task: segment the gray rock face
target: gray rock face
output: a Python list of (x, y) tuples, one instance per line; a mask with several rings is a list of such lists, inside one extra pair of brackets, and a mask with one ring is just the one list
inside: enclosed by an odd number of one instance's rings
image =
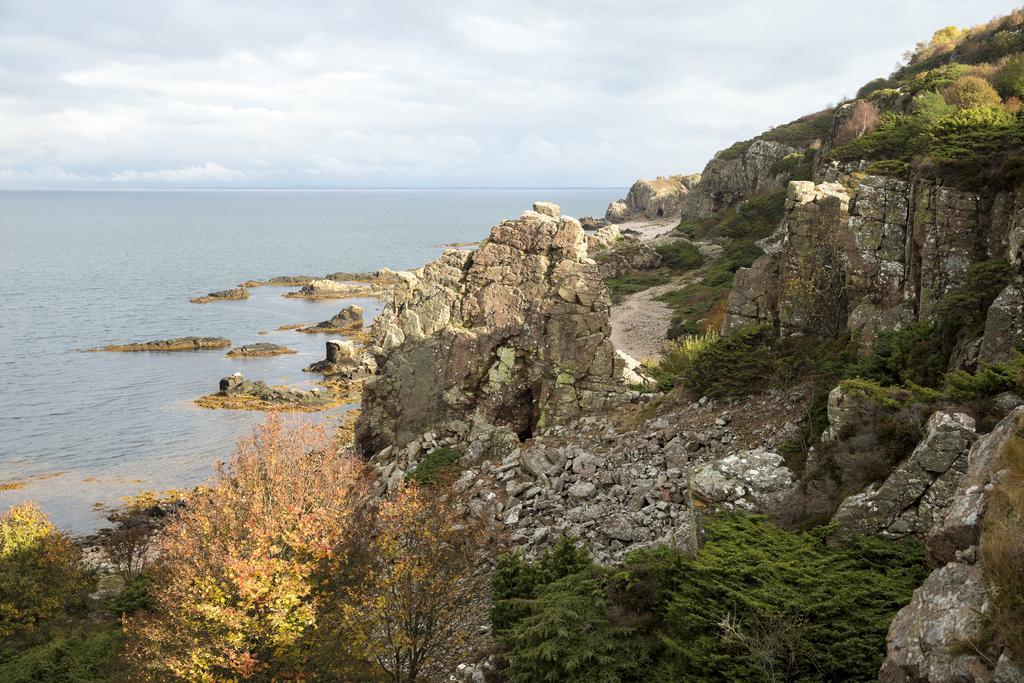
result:
[(776, 165), (788, 155), (800, 150), (778, 142), (756, 139), (738, 154), (721, 152), (705, 166), (700, 182), (682, 201), (681, 216), (701, 218), (707, 217), (722, 209), (729, 208), (750, 197), (780, 188), (789, 179), (786, 175), (775, 172)]
[(940, 411), (933, 414), (927, 422), (924, 437), (908, 458), (899, 464), (890, 476), (878, 487), (846, 498), (832, 519), (846, 530), (867, 534), (879, 533), (885, 536), (897, 538), (912, 534), (920, 536), (927, 534), (949, 506), (966, 469), (968, 453), (975, 436), (973, 419), (961, 413), (949, 413)]
[(599, 272), (603, 278), (619, 277), (629, 273), (656, 269), (662, 265), (662, 258), (649, 244), (632, 237), (621, 238), (611, 243), (604, 248), (598, 245), (591, 247), (591, 237), (588, 235), (588, 252), (592, 254), (599, 267)]
[(659, 177), (653, 180), (637, 180), (631, 187), (626, 198), (612, 203), (606, 212), (606, 220), (613, 223), (620, 223), (643, 217), (651, 220), (676, 217), (680, 215), (684, 198), (700, 181), (700, 174), (684, 176)]
[(976, 441), (969, 454), (965, 473), (952, 496), (950, 504), (936, 521), (927, 537), (926, 542), (929, 558), (936, 563), (950, 562), (955, 559), (957, 553), (978, 544), (987, 501), (987, 493), (997, 478), (999, 457), (1006, 442), (1017, 435), (1024, 424), (1024, 407), (1019, 407), (1002, 420), (990, 433)]
[(375, 321), (371, 333), (378, 354), (379, 372), (365, 384), (363, 406), (357, 429), (358, 441), (365, 453), (374, 453), (390, 445), (403, 445), (419, 434), (448, 421), (482, 415), (493, 425), (504, 425), (522, 436), (622, 398), (622, 364), (610, 343), (609, 298), (595, 263), (588, 256), (583, 230), (575, 219), (529, 211), (520, 218), (493, 227), (490, 237), (474, 252), (449, 251), (420, 270), (401, 274), (392, 299)]
[[(910, 604), (899, 611), (891, 624), (888, 635), (888, 653), (878, 679), (886, 683), (928, 681), (1020, 681), (1021, 672), (1007, 651), (988, 651), (983, 638), (989, 606), (984, 568), (978, 557), (978, 544), (986, 510), (988, 492), (998, 480), (999, 459), (1007, 441), (1019, 437), (1024, 418), (1024, 408), (1018, 407), (988, 434), (978, 439), (970, 450), (965, 473), (960, 477), (946, 507), (939, 511), (925, 539), (930, 563), (937, 567), (915, 593)], [(957, 646), (972, 641), (987, 651), (982, 652)], [(949, 457), (924, 460), (931, 466), (941, 466)]]
[(878, 678), (884, 683), (976, 681), (989, 681), (990, 670), (979, 656), (971, 654), (956, 654), (950, 647), (955, 643), (969, 641), (981, 635), (984, 623), (985, 586), (982, 566), (952, 562), (931, 573), (922, 586), (915, 591), (911, 603), (897, 613), (888, 632), (888, 654)]
[(793, 474), (785, 465), (781, 455), (760, 449), (739, 452), (701, 466), (693, 474), (693, 494), (697, 498), (713, 505), (759, 512), (771, 512), (782, 502), (795, 484)]
[[(879, 331), (895, 329), (908, 322), (933, 316), (937, 302), (963, 280), (968, 266), (989, 256), (987, 243), (1002, 244), (990, 216), (982, 212), (979, 195), (921, 181), (910, 182), (867, 175), (850, 198), (838, 184), (791, 182), (785, 215), (775, 236), (763, 243), (768, 253), (747, 270), (740, 269), (728, 302), (724, 332), (749, 323), (777, 324), (783, 333), (807, 333), (825, 336), (850, 332), (863, 342), (871, 342)], [(1007, 292), (1006, 315), (993, 325), (1014, 327), (1012, 292)]]
[(996, 298), (988, 310), (984, 334), (981, 341), (977, 359), (979, 363), (992, 363), (1010, 360), (1014, 350), (1024, 346), (1024, 289), (1017, 285), (1013, 284), (1006, 287)]

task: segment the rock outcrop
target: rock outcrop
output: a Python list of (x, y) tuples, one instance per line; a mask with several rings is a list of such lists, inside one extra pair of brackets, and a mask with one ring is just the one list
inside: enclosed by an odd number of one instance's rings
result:
[(779, 163), (786, 157), (801, 150), (782, 143), (760, 139), (756, 139), (719, 152), (705, 167), (700, 176), (700, 182), (683, 198), (680, 209), (682, 217), (705, 218), (720, 210), (733, 207), (745, 199), (780, 188), (790, 177), (784, 172), (777, 170)]
[(909, 535), (924, 537), (953, 502), (953, 497), (967, 468), (968, 454), (975, 437), (975, 421), (965, 414), (937, 411), (929, 419), (925, 428), (925, 436), (907, 459), (900, 463), (880, 486), (846, 498), (832, 519), (846, 530), (867, 534), (880, 534), (887, 537), (898, 538)]
[[(786, 211), (776, 234), (760, 243), (767, 253), (749, 268), (738, 271), (722, 329), (727, 332), (750, 323), (774, 324), (782, 334), (807, 333), (828, 336), (850, 332), (862, 342), (871, 342), (879, 331), (895, 329), (906, 323), (931, 317), (939, 300), (962, 281), (969, 266), (979, 260), (1007, 257), (1004, 235), (1011, 229), (983, 210), (979, 196), (922, 180), (910, 181), (866, 175), (850, 196), (841, 184), (792, 181), (789, 186)], [(994, 312), (990, 337), (991, 358), (1005, 353), (1005, 344), (998, 337), (1004, 332), (1011, 339), (1024, 320), (1019, 291), (1009, 288)]]
[(231, 349), (226, 355), (229, 357), (263, 357), (292, 354), (297, 352), (284, 346), (270, 343), (254, 343)]
[(391, 300), (375, 321), (371, 333), (378, 357), (379, 373), (366, 382), (357, 438), (364, 453), (373, 454), (388, 446), (402, 446), (420, 434), (450, 421), (482, 416), (491, 424), (506, 426), (521, 437), (622, 398), (622, 364), (609, 341), (609, 298), (595, 263), (588, 257), (584, 231), (575, 219), (560, 215), (554, 205), (538, 204), (539, 211), (527, 211), (518, 219), (497, 224), (476, 252), (448, 250), (437, 260), (416, 271), (402, 273)]
[(363, 311), (362, 307), (355, 305), (350, 305), (345, 308), (328, 320), (320, 322), (314, 325), (307, 327), (303, 327), (299, 331), (307, 333), (341, 333), (350, 332), (362, 328), (363, 324)]
[(328, 340), (326, 344), (326, 356), (324, 360), (317, 361), (303, 369), (307, 372), (313, 372), (350, 379), (364, 378), (372, 374), (376, 367), (371, 355), (360, 351), (351, 340)]
[(727, 509), (766, 513), (774, 512), (785, 500), (795, 484), (793, 473), (784, 464), (782, 455), (759, 449), (740, 451), (701, 466), (694, 473), (692, 484), (694, 498), (704, 504)]
[[(633, 237), (626, 237), (610, 243), (606, 248), (595, 246), (591, 252), (598, 265), (601, 276), (606, 279), (659, 268), (663, 262), (662, 257), (647, 243)], [(591, 239), (588, 235), (588, 246)]]
[(271, 410), (316, 411), (339, 405), (344, 402), (343, 398), (324, 388), (301, 389), (289, 387), (272, 387), (259, 380), (248, 380), (240, 373), (235, 373), (220, 380), (218, 393), (201, 397), (195, 401), (200, 407), (254, 410)]
[[(888, 635), (888, 653), (878, 678), (884, 683), (907, 683), (915, 681), (1024, 681), (1024, 674), (1007, 651), (990, 651), (983, 638), (986, 626), (986, 615), (990, 608), (985, 572), (977, 548), (986, 512), (988, 492), (999, 480), (1000, 458), (1007, 441), (1020, 438), (1024, 423), (1024, 409), (1018, 408), (1004, 419), (987, 435), (976, 441), (967, 459), (967, 468), (951, 496), (949, 504), (934, 523), (926, 538), (930, 562), (937, 567), (915, 593), (910, 604), (899, 611), (891, 624)], [(973, 647), (956, 647), (970, 643)]]
[(331, 279), (318, 279), (311, 281), (304, 285), (297, 291), (285, 293), (283, 296), (287, 298), (319, 299), (346, 298), (364, 296), (374, 296), (380, 292), (377, 288), (360, 284), (351, 284)]
[(226, 348), (231, 346), (231, 340), (221, 337), (194, 337), (187, 337), (156, 340), (118, 345), (110, 345), (92, 349), (88, 351), (119, 352), (169, 352), (202, 350)]
[(621, 223), (642, 218), (653, 220), (680, 216), (684, 197), (699, 184), (702, 177), (698, 174), (661, 177), (651, 180), (637, 180), (631, 187), (626, 197), (610, 204), (606, 212), (606, 220), (613, 223)]
[(212, 292), (207, 295), (190, 299), (190, 303), (204, 304), (219, 301), (242, 300), (248, 299), (250, 295), (248, 291), (245, 287), (240, 287)]

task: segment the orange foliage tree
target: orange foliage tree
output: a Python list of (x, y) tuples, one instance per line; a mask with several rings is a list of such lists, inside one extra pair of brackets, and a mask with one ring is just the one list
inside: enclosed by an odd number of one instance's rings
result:
[(421, 680), (442, 680), (481, 643), (482, 627), (488, 623), (491, 567), (501, 541), (498, 532), (481, 519), (467, 515), (455, 489), (445, 481), (426, 487), (410, 481), (391, 498), (380, 503), (374, 536), (368, 549), (367, 570), (361, 581), (352, 585), (340, 611), (341, 627), (352, 647), (368, 660), (375, 661), (390, 681), (411, 683)]
[(220, 465), (212, 487), (198, 491), (160, 536), (159, 557), (152, 570), (153, 585), (151, 609), (126, 619), (127, 653), (134, 680), (169, 680), (306, 679), (319, 666), (318, 615), (334, 600), (333, 590), (352, 550), (364, 532), (367, 488), (363, 463), (335, 449), (322, 427), (308, 423), (288, 424), (273, 415), (240, 442), (227, 468)]

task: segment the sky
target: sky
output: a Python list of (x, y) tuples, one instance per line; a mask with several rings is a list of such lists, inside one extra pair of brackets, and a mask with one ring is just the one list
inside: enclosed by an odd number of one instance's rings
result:
[(0, 0), (0, 188), (515, 187), (626, 187), (636, 178), (699, 171), (716, 150), (850, 96), (865, 82), (890, 73), (907, 50), (942, 26), (979, 24), (1020, 4), (994, 0), (858, 0), (844, 3), (802, 0), (514, 1), (495, 2), (238, 0), (90, 0)]

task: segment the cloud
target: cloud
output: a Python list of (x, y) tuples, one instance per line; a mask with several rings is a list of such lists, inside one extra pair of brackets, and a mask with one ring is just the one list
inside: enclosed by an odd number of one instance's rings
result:
[(230, 3), (160, 0), (145, 3), (0, 0), (0, 187), (101, 186), (449, 186), (626, 185), (636, 177), (699, 170), (715, 150), (838, 100), (874, 77), (888, 73), (904, 50), (945, 24), (971, 25), (1012, 9), (1016, 3), (1002, 0), (911, 0), (901, 3), (865, 0), (838, 22), (833, 7), (816, 1), (649, 0), (628, 6), (598, 1), (421, 3), (408, 0), (282, 3), (270, 0)]

